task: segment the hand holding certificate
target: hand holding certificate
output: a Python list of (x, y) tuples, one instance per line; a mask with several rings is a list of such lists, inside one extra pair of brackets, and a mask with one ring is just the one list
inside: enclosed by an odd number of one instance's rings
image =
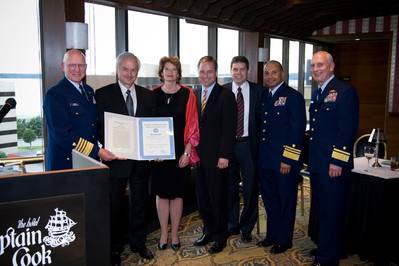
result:
[(173, 130), (173, 119), (170, 117), (150, 117), (142, 118), (123, 115), (107, 112), (104, 113), (105, 143), (105, 147), (119, 157), (136, 160), (162, 160), (175, 159), (175, 152)]

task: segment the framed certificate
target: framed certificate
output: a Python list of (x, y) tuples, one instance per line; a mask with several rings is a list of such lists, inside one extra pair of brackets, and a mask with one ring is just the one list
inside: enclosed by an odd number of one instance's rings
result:
[(104, 112), (104, 133), (105, 147), (119, 157), (136, 160), (162, 160), (175, 159), (175, 151), (173, 127), (173, 117), (150, 117), (142, 118), (123, 115), (108, 112)]

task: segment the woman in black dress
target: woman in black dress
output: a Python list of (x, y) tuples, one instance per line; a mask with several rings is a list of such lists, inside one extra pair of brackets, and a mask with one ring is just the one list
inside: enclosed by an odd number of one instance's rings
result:
[(195, 162), (199, 160), (196, 154), (195, 149), (199, 141), (199, 135), (197, 113), (195, 96), (190, 88), (185, 87), (178, 83), (181, 78), (181, 65), (178, 57), (163, 57), (160, 61), (158, 74), (163, 84), (154, 90), (156, 98), (156, 115), (160, 117), (173, 117), (175, 149), (175, 160), (158, 161), (153, 163), (152, 172), (152, 191), (156, 196), (156, 204), (161, 230), (161, 236), (158, 245), (159, 250), (166, 249), (168, 240), (168, 221), (170, 215), (171, 225), (171, 248), (176, 251), (180, 248), (180, 241), (178, 235), (178, 231), (183, 208), (183, 198), (188, 177), (190, 173), (190, 162)]

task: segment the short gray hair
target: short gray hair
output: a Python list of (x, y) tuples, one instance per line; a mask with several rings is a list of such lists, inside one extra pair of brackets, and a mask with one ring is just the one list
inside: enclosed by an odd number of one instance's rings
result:
[(138, 70), (140, 70), (141, 64), (141, 63), (137, 56), (130, 52), (122, 52), (121, 55), (120, 53), (116, 59), (116, 67), (119, 68), (119, 67), (124, 60), (131, 59), (136, 61), (138, 66)]

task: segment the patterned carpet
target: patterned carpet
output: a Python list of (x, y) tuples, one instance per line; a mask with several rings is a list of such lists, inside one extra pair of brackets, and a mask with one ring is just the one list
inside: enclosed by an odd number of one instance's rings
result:
[[(309, 196), (309, 189), (305, 185), (304, 192), (304, 216), (301, 212), (301, 206), (300, 193), (298, 192), (297, 214), (294, 234), (293, 247), (284, 253), (275, 255), (270, 253), (268, 248), (263, 248), (255, 246), (257, 241), (264, 238), (266, 230), (265, 213), (262, 200), (259, 201), (259, 235), (256, 226), (252, 233), (253, 237), (253, 242), (246, 244), (241, 242), (239, 235), (231, 236), (228, 240), (227, 246), (223, 252), (213, 255), (208, 255), (206, 247), (195, 247), (191, 244), (202, 234), (202, 222), (197, 211), (182, 218), (180, 233), (181, 249), (176, 253), (170, 248), (160, 251), (156, 248), (160, 233), (159, 230), (155, 231), (148, 236), (147, 247), (153, 251), (155, 258), (150, 261), (141, 259), (137, 254), (131, 253), (127, 245), (122, 255), (123, 266), (142, 265), (153, 265), (161, 266), (165, 265), (198, 266), (204, 265), (237, 266), (284, 265), (284, 266), (297, 265), (312, 265), (313, 257), (309, 255), (309, 251), (315, 247), (307, 235), (307, 227), (310, 203)], [(341, 265), (374, 265), (369, 262), (362, 262), (356, 255), (348, 257), (346, 260), (341, 260)]]

